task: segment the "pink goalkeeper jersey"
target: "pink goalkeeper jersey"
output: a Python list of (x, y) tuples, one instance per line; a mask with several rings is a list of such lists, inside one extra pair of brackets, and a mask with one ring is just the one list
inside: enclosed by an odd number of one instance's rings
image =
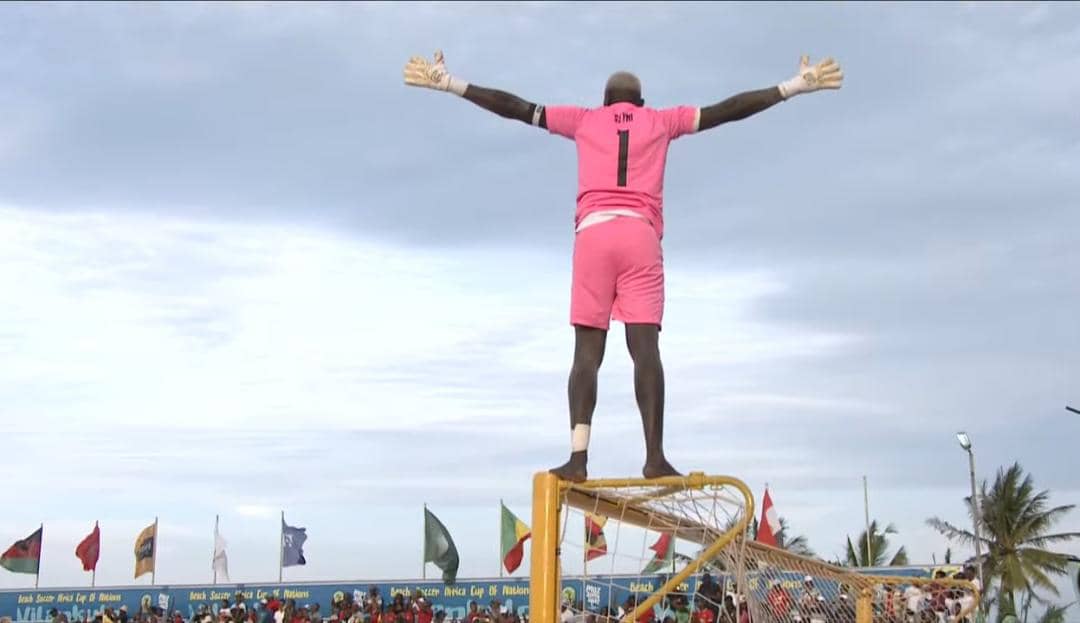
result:
[(572, 139), (576, 143), (578, 155), (578, 188), (575, 224), (579, 225), (590, 214), (612, 211), (629, 211), (649, 221), (659, 236), (663, 236), (663, 184), (667, 153), (670, 141), (697, 130), (699, 111), (696, 107), (683, 106), (659, 110), (626, 103), (617, 103), (613, 105), (590, 109), (572, 106), (550, 106), (545, 108), (548, 132)]

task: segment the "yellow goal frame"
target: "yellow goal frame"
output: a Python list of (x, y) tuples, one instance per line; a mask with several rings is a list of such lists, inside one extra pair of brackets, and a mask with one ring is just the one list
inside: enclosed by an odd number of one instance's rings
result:
[[(754, 497), (749, 488), (740, 480), (726, 476), (708, 476), (697, 471), (688, 475), (657, 478), (599, 479), (576, 483), (562, 480), (547, 471), (534, 474), (533, 484), (532, 535), (529, 608), (530, 623), (559, 623), (561, 587), (559, 553), (559, 521), (564, 500), (566, 505), (643, 528), (672, 532), (678, 538), (698, 543), (705, 548), (700, 555), (638, 605), (624, 620), (633, 621), (702, 567), (705, 562), (717, 556), (722, 549), (738, 536), (744, 534), (754, 512)], [(668, 492), (692, 489), (700, 490), (711, 486), (726, 486), (737, 490), (743, 497), (744, 511), (736, 523), (724, 532), (703, 524), (687, 524), (685, 520), (654, 511), (645, 512), (634, 505), (636, 499), (611, 497), (603, 492), (610, 489), (651, 487), (657, 490), (650, 498)]]
[[(623, 623), (632, 623), (664, 597), (675, 590), (707, 562), (719, 556), (728, 545), (741, 537), (736, 546), (754, 560), (773, 563), (783, 568), (796, 568), (846, 584), (855, 590), (855, 623), (871, 623), (873, 619), (873, 587), (878, 586), (938, 586), (965, 590), (974, 596), (973, 604), (958, 617), (967, 617), (980, 604), (981, 594), (971, 582), (952, 579), (936, 579), (901, 576), (864, 575), (855, 571), (746, 540), (746, 530), (755, 512), (754, 495), (742, 481), (728, 476), (708, 476), (697, 471), (687, 475), (652, 479), (599, 479), (576, 483), (565, 481), (548, 472), (534, 474), (533, 483), (532, 535), (529, 604), (529, 623), (559, 623), (561, 591), (560, 538), (559, 528), (563, 505), (650, 530), (673, 533), (677, 538), (696, 543), (704, 548), (697, 557), (623, 617)], [(707, 487), (728, 487), (743, 497), (742, 514), (735, 523), (724, 530), (653, 509), (643, 510), (643, 503), (681, 491), (705, 489)], [(612, 490), (632, 489), (649, 491), (639, 496), (612, 495)]]

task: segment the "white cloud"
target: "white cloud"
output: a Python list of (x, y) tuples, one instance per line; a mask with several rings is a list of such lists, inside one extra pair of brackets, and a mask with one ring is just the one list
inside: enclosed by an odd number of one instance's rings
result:
[[(184, 553), (202, 546), (207, 517), (232, 509), (229, 524), (270, 526), (283, 507), (299, 524), (312, 523), (314, 556), (330, 539), (349, 539), (340, 520), (327, 521), (314, 509), (375, 492), (457, 491), (458, 504), (502, 497), (523, 486), (536, 463), (471, 478), (457, 471), (435, 475), (423, 467), (439, 460), (422, 444), (423, 459), (402, 465), (396, 457), (410, 456), (410, 440), (427, 430), (455, 430), (465, 445), (471, 434), (500, 441), (461, 456), (472, 465), (504, 460), (506, 450), (534, 457), (539, 443), (563, 442), (562, 416), (536, 416), (565, 410), (562, 395), (572, 343), (565, 310), (567, 277), (560, 263), (533, 252), (467, 250), (436, 252), (347, 238), (322, 230), (142, 217), (122, 213), (48, 214), (7, 207), (0, 222), (0, 289), (17, 294), (0, 311), (4, 352), (0, 374), (15, 399), (4, 405), (5, 419), (23, 440), (15, 454), (23, 467), (10, 494), (19, 499), (63, 487), (79, 500), (75, 507), (49, 509), (48, 520), (73, 527), (50, 532), (50, 551), (73, 539), (88, 511), (108, 521), (110, 536), (138, 530), (127, 501), (133, 493), (154, 500), (136, 515), (161, 513), (171, 574), (201, 574), (200, 559), (185, 560)], [(672, 372), (692, 382), (711, 358), (724, 367), (839, 353), (847, 338), (810, 334), (754, 322), (747, 311), (759, 298), (784, 290), (775, 275), (673, 272), (670, 296), (677, 326), (664, 337)], [(633, 406), (629, 360), (615, 335), (603, 377), (602, 414)], [(264, 557), (264, 548), (229, 526), (231, 573), (238, 579), (254, 571), (241, 560)], [(611, 419), (597, 434), (598, 453), (639, 437), (636, 417)], [(73, 565), (48, 566), (49, 581), (78, 581)], [(380, 511), (364, 508), (372, 529), (399, 524)], [(123, 581), (123, 557), (103, 568), (102, 580)], [(346, 570), (332, 565), (295, 572), (309, 578)], [(330, 430), (357, 433), (356, 441), (338, 447)], [(462, 534), (463, 542), (486, 542), (486, 528)], [(121, 519), (99, 514), (117, 503), (124, 509)], [(369, 449), (362, 436), (377, 433), (388, 436)], [(522, 390), (544, 378), (548, 390)], [(755, 394), (743, 400), (773, 403)]]
[[(32, 418), (12, 418), (21, 429), (57, 425), (88, 427), (129, 425), (189, 428), (257, 424), (262, 428), (409, 428), (470, 419), (472, 405), (484, 395), (497, 399), (505, 393), (484, 383), (486, 373), (565, 375), (571, 343), (566, 321), (566, 273), (534, 268), (546, 260), (533, 253), (466, 251), (451, 255), (348, 239), (326, 232), (281, 227), (172, 221), (117, 214), (49, 215), (7, 208), (1, 231), (0, 287), (17, 295), (0, 312), (5, 331), (0, 372), (9, 387), (21, 386), (21, 399), (3, 407), (15, 416), (27, 416), (44, 400), (51, 407)], [(773, 278), (761, 275), (673, 274), (671, 313), (682, 327), (711, 325), (707, 333), (672, 328), (664, 343), (675, 371), (711, 362), (728, 365), (780, 358), (836, 354), (851, 338), (780, 329), (752, 321), (744, 311), (756, 300), (783, 288)], [(459, 382), (466, 395), (457, 399), (438, 379)], [(404, 386), (416, 375), (435, 382), (429, 388)], [(613, 355), (611, 367), (626, 373), (627, 358)], [(469, 361), (469, 370), (451, 368), (456, 358)], [(385, 376), (392, 369), (405, 375), (399, 382)]]
[[(836, 54), (850, 78), (843, 92), (806, 98), (673, 148), (668, 186), (668, 306), (661, 346), (668, 377), (666, 444), (677, 466), (739, 475), (758, 492), (769, 481), (782, 513), (824, 554), (861, 527), (861, 474), (870, 475), (873, 515), (897, 523), (916, 560), (945, 549), (921, 524), (928, 514), (959, 514), (967, 466), (951, 435), (964, 427), (979, 441), (980, 474), (1018, 458), (1066, 504), (1078, 487), (1060, 394), (1072, 390), (1076, 274), (1063, 234), (1075, 231), (1076, 124), (1071, 122), (1080, 28), (1070, 5), (939, 7), (666, 5), (628, 11), (613, 5), (295, 5), (215, 5), (2, 7), (0, 127), (0, 360), (0, 410), (10, 467), (0, 538), (19, 538), (46, 521), (45, 584), (83, 582), (70, 549), (98, 517), (106, 533), (100, 582), (130, 582), (131, 538), (156, 513), (163, 518), (162, 582), (209, 580), (213, 516), (221, 513), (234, 578), (250, 582), (275, 576), (278, 513), (309, 529), (312, 566), (286, 575), (296, 579), (417, 575), (418, 508), (426, 500), (449, 522), (463, 552), (463, 574), (491, 574), (497, 557), (493, 521), (497, 497), (526, 509), (530, 473), (561, 458), (566, 446), (565, 382), (572, 346), (567, 316), (573, 148), (434, 93), (418, 93), (399, 84), (402, 60), (440, 44), (463, 77), (550, 101), (592, 101), (609, 70), (626, 65), (645, 77), (652, 103), (707, 102), (784, 78), (800, 51)], [(621, 330), (616, 324), (602, 372), (592, 460), (597, 474), (626, 475), (640, 470), (641, 432)], [(723, 41), (704, 56), (679, 42)], [(614, 31), (626, 35), (599, 49), (594, 42)]]

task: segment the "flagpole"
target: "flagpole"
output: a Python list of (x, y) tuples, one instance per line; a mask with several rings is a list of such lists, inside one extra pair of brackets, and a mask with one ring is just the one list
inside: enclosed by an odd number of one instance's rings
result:
[(424, 544), (422, 550), (422, 579), (426, 579), (426, 562), (427, 523), (426, 514), (427, 516), (426, 501), (423, 505), (424, 513)]
[(37, 569), (35, 575), (35, 584), (34, 586), (36, 590), (39, 585), (40, 572), (41, 562), (41, 550), (43, 547), (44, 538), (43, 527), (43, 521), (39, 527), (41, 534), (40, 542), (41, 546), (39, 550), (38, 557), (38, 562)]
[(215, 514), (215, 526), (214, 533), (212, 554), (213, 584), (216, 585), (217, 581), (216, 556), (216, 549), (218, 537), (219, 523), (219, 515)]
[(874, 561), (871, 543), (870, 524), (868, 505), (868, 487), (867, 478), (864, 474), (863, 478), (864, 490), (864, 506), (866, 529), (867, 559), (868, 566), (873, 566), (873, 561)]
[[(91, 588), (95, 587), (96, 583), (96, 570), (97, 560), (95, 560), (94, 565), (92, 571)], [(99, 522), (95, 520), (95, 531), (99, 531)], [(100, 553), (100, 532), (98, 532), (98, 550)]]
[(284, 528), (285, 524), (284, 519), (284, 512), (282, 509), (281, 514), (281, 525), (279, 541), (279, 576), (278, 583), (281, 584), (283, 580), (283, 560), (284, 552), (283, 548), (284, 538)]
[(587, 515), (585, 521), (585, 542), (583, 548), (583, 577), (587, 577), (587, 573), (588, 555), (592, 536), (589, 528)]
[(499, 528), (500, 540), (500, 546), (499, 548), (500, 554), (498, 566), (499, 572), (499, 577), (502, 578), (504, 577), (503, 570), (503, 560), (501, 556), (501, 547), (502, 525), (502, 510), (504, 506), (503, 499), (500, 498)]
[(672, 532), (672, 538), (671, 543), (667, 544), (671, 551), (672, 561), (672, 575), (676, 574), (675, 573), (675, 540), (676, 532)]
[(156, 586), (156, 569), (157, 559), (156, 555), (158, 550), (159, 533), (158, 526), (158, 517), (155, 515), (153, 546), (152, 558), (153, 562), (151, 584)]
[(591, 541), (591, 534), (589, 527), (587, 516), (586, 516), (584, 528), (585, 526), (585, 542), (583, 548), (583, 561), (582, 584), (582, 589), (581, 587), (583, 608), (585, 601), (586, 585), (588, 574), (587, 570), (589, 549)]

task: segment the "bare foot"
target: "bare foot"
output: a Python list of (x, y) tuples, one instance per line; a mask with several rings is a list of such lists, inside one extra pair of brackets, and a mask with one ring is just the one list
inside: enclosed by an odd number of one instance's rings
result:
[(657, 459), (648, 459), (643, 469), (643, 476), (648, 479), (669, 476), (682, 476), (664, 457)]
[(584, 482), (587, 478), (587, 451), (572, 452), (569, 460), (561, 466), (548, 470), (553, 474), (564, 480), (577, 483)]

